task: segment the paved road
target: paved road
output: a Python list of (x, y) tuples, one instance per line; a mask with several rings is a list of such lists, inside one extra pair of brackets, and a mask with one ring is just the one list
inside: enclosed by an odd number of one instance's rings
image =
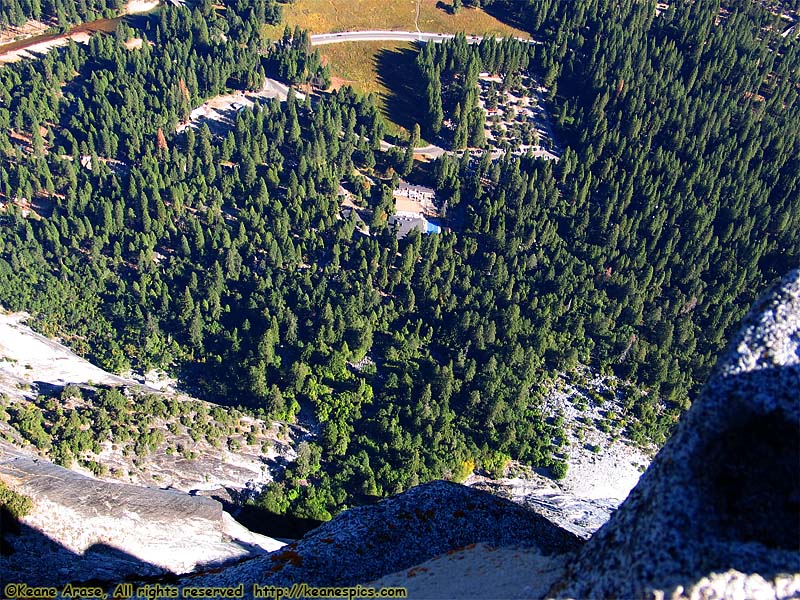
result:
[[(452, 34), (423, 32), (376, 30), (359, 31), (319, 34), (310, 36), (311, 46), (317, 46), (338, 43), (360, 41), (388, 41), (411, 42), (415, 41), (428, 42), (441, 42), (456, 37)], [(478, 43), (482, 40), (482, 36), (467, 36), (468, 43)], [(539, 43), (535, 41), (523, 38), (515, 38), (521, 41), (532, 43)]]

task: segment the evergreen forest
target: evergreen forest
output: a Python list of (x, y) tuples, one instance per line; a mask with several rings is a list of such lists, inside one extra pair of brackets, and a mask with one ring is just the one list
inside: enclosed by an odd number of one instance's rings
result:
[[(495, 160), (451, 152), (429, 165), (414, 165), (413, 154), (380, 150), (387, 126), (376, 97), (359, 95), (348, 87), (326, 93), (331, 74), (305, 32), (289, 29), (275, 42), (262, 37), (262, 25), (280, 20), (280, 6), (269, 0), (223, 0), (160, 8), (156, 14), (38, 58), (0, 67), (0, 306), (32, 312), (36, 326), (113, 372), (166, 368), (197, 396), (277, 420), (307, 422), (315, 433), (281, 481), (269, 487), (259, 502), (272, 511), (318, 519), (435, 478), (462, 479), (475, 468), (497, 475), (510, 459), (564, 474), (561, 424), (542, 409), (549, 377), (585, 365), (634, 385), (620, 391), (630, 440), (661, 445), (693, 398), (738, 322), (766, 285), (800, 263), (800, 43), (780, 36), (779, 17), (764, 3), (747, 0), (676, 0), (657, 16), (654, 2), (483, 0), (484, 9), (528, 30), (540, 44), (493, 40), (470, 46), (464, 37), (418, 50), (420, 125), (409, 141), (441, 135), (444, 120), (453, 120), (452, 148), (485, 144), (473, 83), (478, 72), (497, 74), (511, 87), (523, 72), (541, 81), (562, 151), (558, 162), (508, 153)], [(434, 187), (446, 213), (442, 234), (397, 236), (389, 225), (398, 173), (421, 177)], [(267, 76), (303, 86), (304, 92), (235, 113), (227, 130), (181, 127), (194, 107), (228, 90), (259, 90)], [(57, 1), (13, 0), (0, 9), (0, 25), (48, 14), (72, 22), (118, 6), (82, 3), (77, 14), (65, 14)], [(340, 211), (339, 184), (347, 186), (371, 216), (366, 236), (354, 213)], [(142, 37), (141, 48), (130, 50), (124, 42)]]

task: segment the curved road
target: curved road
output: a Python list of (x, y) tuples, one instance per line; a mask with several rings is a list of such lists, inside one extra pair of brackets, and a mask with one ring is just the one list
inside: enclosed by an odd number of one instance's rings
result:
[[(318, 46), (337, 43), (363, 41), (388, 41), (411, 42), (417, 41), (424, 42), (441, 42), (456, 37), (452, 34), (423, 32), (380, 30), (370, 30), (366, 31), (355, 31), (310, 35), (311, 46)], [(466, 37), (468, 43), (479, 43), (484, 37), (470, 35)], [(531, 43), (539, 43), (534, 40), (522, 38), (514, 38), (520, 41)]]
[[(355, 31), (310, 35), (311, 46), (319, 46), (338, 43), (366, 41), (429, 42), (441, 42), (456, 37), (452, 34), (423, 32), (380, 30), (368, 30), (364, 31)], [(23, 50), (41, 41), (42, 36), (29, 38), (22, 43), (14, 43), (14, 51)], [(468, 35), (467, 42), (471, 44), (480, 43), (484, 37), (480, 36)], [(540, 42), (523, 38), (514, 38), (520, 41), (535, 44)], [(80, 25), (81, 28), (87, 28), (90, 23)]]
[[(366, 41), (433, 42), (437, 43), (454, 38), (454, 34), (423, 32), (380, 30), (364, 30), (310, 35), (311, 46), (319, 46), (338, 43)], [(280, 100), (285, 101), (290, 86), (273, 79), (267, 78), (263, 89), (254, 95), (262, 97), (276, 97)], [(415, 148), (415, 153), (434, 159), (448, 152), (441, 147), (432, 144), (425, 147)], [(193, 111), (190, 121), (178, 125), (178, 131), (190, 125), (190, 122), (209, 117), (209, 111), (206, 107), (207, 103)], [(479, 43), (483, 40), (483, 36), (467, 35), (467, 43), (474, 44)], [(517, 40), (533, 44), (541, 43), (533, 40), (518, 37)], [(383, 141), (382, 150), (388, 149), (392, 145)], [(298, 98), (302, 99), (303, 95), (298, 92)], [(219, 115), (212, 115), (212, 118), (219, 118)], [(253, 101), (249, 100), (248, 105)]]

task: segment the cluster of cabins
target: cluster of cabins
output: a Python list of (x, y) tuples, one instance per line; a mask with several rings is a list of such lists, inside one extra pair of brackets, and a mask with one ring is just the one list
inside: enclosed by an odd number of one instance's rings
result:
[[(431, 221), (429, 217), (434, 219), (439, 215), (435, 203), (435, 190), (426, 186), (414, 185), (401, 180), (398, 187), (393, 191), (395, 206), (395, 213), (388, 218), (388, 227), (393, 228), (398, 239), (402, 239), (414, 230), (418, 230), (423, 234), (441, 233), (441, 226)], [(340, 185), (339, 194), (342, 199), (342, 215), (347, 219), (352, 210), (356, 210), (357, 219), (361, 230), (368, 234), (368, 228), (358, 213), (357, 208), (352, 202), (349, 192)]]
[(390, 227), (395, 227), (396, 234), (399, 240), (403, 238), (415, 229), (424, 234), (441, 233), (441, 227), (427, 219), (426, 216), (434, 216), (438, 214), (434, 203), (435, 197), (435, 191), (431, 188), (425, 186), (413, 185), (401, 180), (400, 184), (393, 192), (395, 203), (395, 214), (390, 217), (389, 222)]

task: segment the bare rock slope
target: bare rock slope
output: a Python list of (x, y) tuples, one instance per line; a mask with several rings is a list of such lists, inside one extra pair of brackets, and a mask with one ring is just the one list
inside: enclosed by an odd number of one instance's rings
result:
[[(183, 578), (179, 583), (185, 587), (244, 585), (245, 593), (253, 594), (253, 584), (290, 586), (296, 582), (317, 586), (365, 584), (406, 586), (411, 598), (503, 597), (612, 598), (800, 598), (800, 301), (800, 270), (793, 272), (756, 303), (698, 399), (621, 507), (588, 542), (529, 510), (487, 493), (443, 481), (422, 485), (375, 505), (348, 510), (294, 544), (213, 573)], [(173, 492), (98, 482), (49, 465), (43, 471), (34, 458), (8, 452), (0, 461), (0, 475), (14, 488), (33, 497), (43, 511), (28, 518), (28, 525), (44, 530), (79, 559), (98, 569), (96, 577), (107, 581), (126, 569), (114, 569), (115, 564), (140, 561), (142, 576), (164, 568), (163, 560), (185, 561), (169, 570), (186, 569), (251, 553), (254, 542), (226, 534), (222, 511), (215, 503)], [(3, 559), (0, 572), (34, 583), (37, 572), (29, 556), (42, 556), (62, 580), (74, 579), (69, 561), (60, 563), (55, 554), (21, 548), (17, 557)], [(92, 558), (94, 550), (104, 552), (102, 559)]]
[[(178, 403), (181, 412), (164, 419), (147, 415), (152, 420), (133, 423), (138, 433), (157, 428), (164, 440), (144, 455), (134, 453), (136, 437), (131, 435), (128, 440), (98, 439), (101, 449), (99, 453), (86, 453), (75, 458), (90, 459), (104, 466), (104, 479), (147, 486), (170, 487), (186, 491), (257, 487), (271, 481), (295, 455), (293, 441), (306, 433), (300, 428), (270, 423), (172, 391), (164, 392), (132, 379), (111, 374), (92, 364), (59, 342), (36, 333), (24, 323), (30, 316), (24, 313), (4, 313), (0, 306), (0, 437), (13, 441), (18, 448), (27, 445), (13, 421), (3, 421), (4, 405), (34, 408), (41, 413), (50, 395), (58, 395), (63, 387), (72, 384), (91, 389), (98, 385), (119, 387), (129, 399), (124, 411), (133, 413), (137, 395), (155, 395), (163, 402)], [(59, 405), (68, 412), (75, 410), (87, 418), (96, 413), (89, 399), (71, 399), (68, 407), (62, 400)], [(219, 437), (212, 440), (204, 432), (212, 429)], [(226, 416), (226, 422), (220, 423), (215, 414)], [(81, 468), (79, 459), (73, 466), (77, 471)]]
[(31, 585), (53, 585), (91, 580), (110, 581), (126, 579), (130, 575), (146, 576), (187, 573), (199, 568), (213, 566), (278, 549), (283, 543), (250, 532), (233, 520), (217, 501), (176, 491), (99, 481), (23, 453), (0, 441), (0, 480), (33, 500), (34, 511), (25, 517), (16, 532), (2, 532), (12, 552), (0, 556), (0, 582), (23, 581)]
[(295, 583), (306, 583), (312, 586), (350, 586), (371, 581), (383, 575), (408, 568), (454, 549), (481, 542), (494, 546), (519, 546), (543, 556), (554, 556), (577, 550), (583, 542), (579, 537), (558, 527), (543, 517), (510, 501), (454, 483), (436, 481), (419, 486), (372, 506), (355, 508), (342, 513), (301, 540), (263, 558), (257, 558), (213, 575), (192, 579), (186, 583), (192, 586), (235, 586), (244, 581), (246, 591), (255, 583), (260, 585), (289, 586)]

